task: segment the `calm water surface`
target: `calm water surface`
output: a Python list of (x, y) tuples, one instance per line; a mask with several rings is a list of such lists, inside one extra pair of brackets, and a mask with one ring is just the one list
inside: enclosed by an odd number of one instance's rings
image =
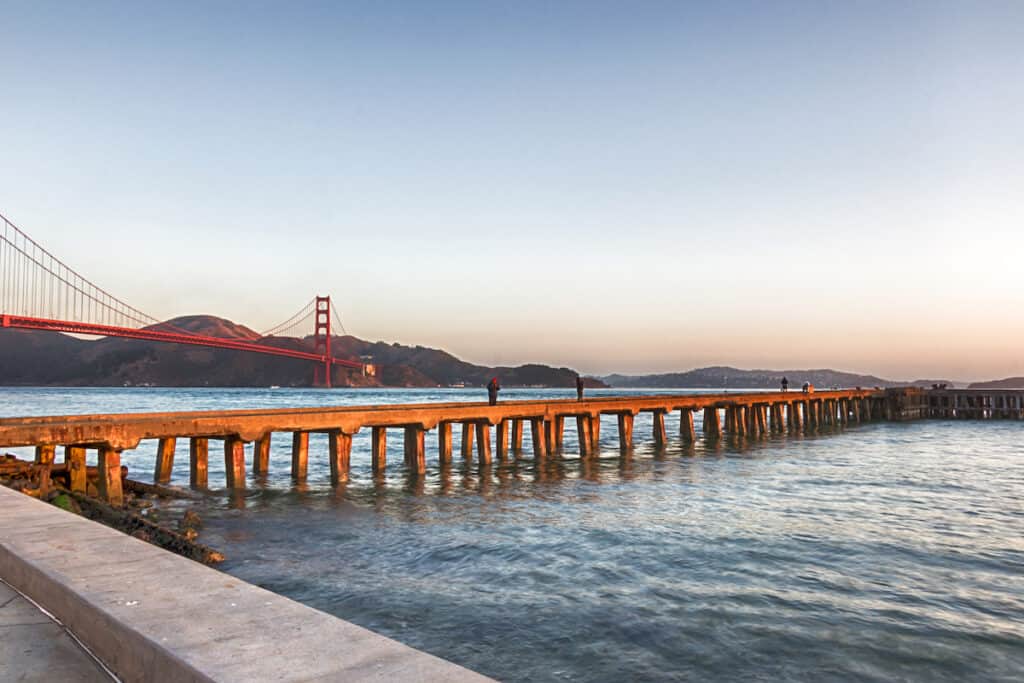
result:
[[(539, 464), (528, 458), (486, 469), (460, 461), (442, 471), (436, 463), (436, 444), (428, 435), (428, 476), (409, 479), (401, 465), (399, 432), (393, 432), (392, 464), (385, 479), (375, 480), (370, 470), (368, 433), (355, 437), (352, 482), (337, 491), (328, 486), (325, 440), (311, 439), (309, 484), (297, 488), (290, 483), (287, 435), (275, 437), (270, 475), (236, 499), (217, 491), (199, 509), (206, 523), (201, 540), (227, 552), (226, 572), (482, 672), (507, 681), (740, 680), (911, 680), (918, 681), (1021, 680), (1024, 673), (1024, 422), (873, 424), (821, 436), (786, 437), (685, 447), (676, 440), (660, 452), (649, 442), (650, 419), (637, 418), (635, 451), (620, 458), (611, 419), (602, 429), (602, 458), (581, 462), (568, 424), (565, 455)], [(0, 389), (0, 415), (199, 409), (479, 399), (480, 391), (385, 391), (94, 389)], [(145, 479), (153, 466), (154, 443), (123, 457), (136, 477)], [(181, 443), (175, 468), (175, 482), (187, 483), (187, 444)], [(503, 398), (567, 395), (556, 391), (504, 391)], [(223, 462), (211, 457), (211, 484), (223, 483)]]

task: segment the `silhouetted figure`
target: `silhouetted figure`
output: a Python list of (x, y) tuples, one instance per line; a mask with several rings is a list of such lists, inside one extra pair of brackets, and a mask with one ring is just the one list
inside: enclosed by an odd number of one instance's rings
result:
[(810, 385), (808, 382), (804, 382), (802, 388), (803, 393), (809, 393)]
[(788, 387), (789, 383), (788, 379), (784, 376), (781, 381), (781, 388), (782, 392), (788, 392)]
[(488, 397), (490, 405), (496, 405), (498, 392), (500, 391), (500, 385), (497, 377), (493, 377), (487, 385)]
[(581, 376), (577, 375), (576, 380), (576, 384), (577, 400), (582, 402), (584, 394), (584, 381)]

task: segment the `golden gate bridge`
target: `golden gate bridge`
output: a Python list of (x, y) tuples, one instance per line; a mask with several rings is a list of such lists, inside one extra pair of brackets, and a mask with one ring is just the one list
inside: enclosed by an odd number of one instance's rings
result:
[[(199, 334), (175, 327), (129, 305), (91, 282), (51, 254), (0, 213), (0, 327), (48, 331), (87, 335), (125, 338), (227, 349), (307, 360), (314, 363), (314, 386), (331, 387), (331, 366), (366, 369), (362, 362), (333, 356), (331, 350), (332, 321), (344, 330), (328, 296), (317, 296), (290, 318), (252, 339), (228, 338)], [(312, 352), (275, 346), (273, 337), (306, 324), (312, 317), (314, 346)]]

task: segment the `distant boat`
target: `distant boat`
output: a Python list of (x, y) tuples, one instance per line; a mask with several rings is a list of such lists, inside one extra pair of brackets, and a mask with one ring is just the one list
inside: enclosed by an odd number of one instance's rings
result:
[(281, 387), (278, 385), (271, 385), (270, 384), (269, 389), (278, 389)]

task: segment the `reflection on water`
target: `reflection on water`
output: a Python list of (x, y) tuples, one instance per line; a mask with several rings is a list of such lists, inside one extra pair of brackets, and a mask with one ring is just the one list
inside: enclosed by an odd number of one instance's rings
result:
[[(399, 459), (377, 478), (370, 469), (368, 436), (355, 437), (352, 480), (336, 490), (327, 485), (326, 441), (310, 440), (310, 481), (295, 487), (288, 476), (288, 439), (275, 440), (271, 473), (235, 500), (218, 493), (205, 504), (203, 540), (228, 553), (227, 572), (503, 680), (983, 680), (1018, 680), (1024, 661), (1024, 422), (875, 424), (819, 436), (783, 436), (682, 445), (670, 420), (668, 446), (658, 450), (649, 439), (651, 424), (638, 417), (634, 452), (619, 454), (611, 421), (602, 426), (601, 458), (580, 460), (569, 427), (563, 455), (536, 463), (528, 453), (483, 467), (460, 458), (441, 466), (434, 443), (426, 476), (408, 476)], [(0, 409), (10, 415), (13, 403), (51, 413), (55, 398), (26, 392), (0, 394)], [(184, 402), (218, 402), (217, 393), (160, 391), (144, 399), (176, 408)], [(153, 457), (142, 449), (124, 460), (148, 473)], [(261, 404), (263, 395), (226, 393), (225, 402)], [(324, 393), (296, 391), (290, 404), (323, 401)], [(179, 449), (174, 478), (187, 481), (186, 450)], [(101, 400), (141, 403), (140, 398), (111, 392)], [(67, 403), (95, 405), (97, 396), (74, 395)], [(394, 400), (423, 400), (421, 395), (392, 392)]]

